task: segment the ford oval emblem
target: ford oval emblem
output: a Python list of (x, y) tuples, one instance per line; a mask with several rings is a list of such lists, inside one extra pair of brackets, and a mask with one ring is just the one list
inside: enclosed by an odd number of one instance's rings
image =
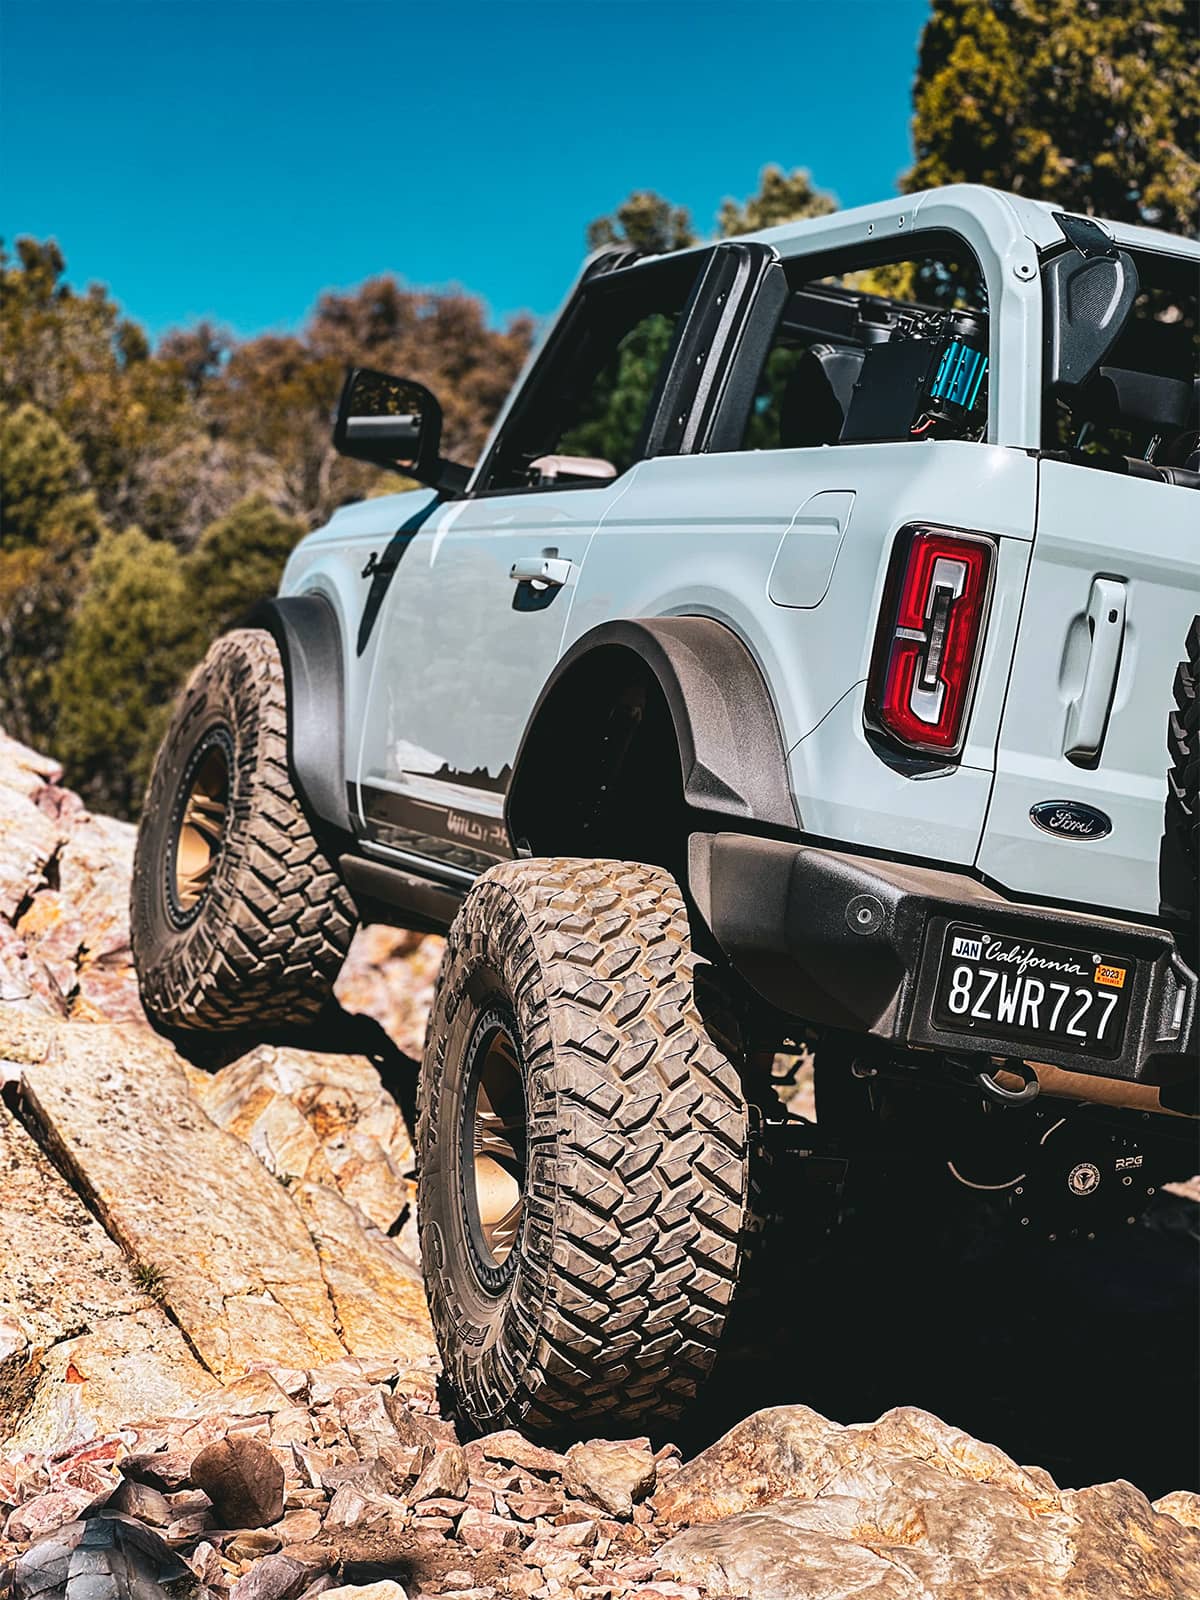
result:
[(1082, 802), (1070, 800), (1049, 800), (1038, 803), (1031, 807), (1029, 815), (1036, 827), (1059, 838), (1078, 840), (1094, 840), (1106, 837), (1112, 830), (1111, 820), (1104, 812)]

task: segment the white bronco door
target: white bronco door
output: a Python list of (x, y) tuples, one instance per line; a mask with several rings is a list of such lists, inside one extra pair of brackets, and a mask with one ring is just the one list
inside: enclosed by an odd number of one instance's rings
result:
[(627, 486), (624, 481), (590, 489), (483, 497), (448, 503), (433, 514), (403, 552), (384, 604), (357, 772), (365, 838), (378, 845), (442, 859), (471, 871), (509, 853), (501, 816), (511, 765), (529, 712), (558, 655), (583, 557), (594, 528)]
[[(671, 362), (676, 328), (699, 268), (698, 259), (683, 257), (585, 280), (500, 426), (470, 496), (437, 509), (402, 551), (384, 603), (358, 769), (362, 827), (368, 843), (476, 872), (509, 853), (502, 815), (512, 764), (530, 712), (561, 651), (586, 549), (593, 535), (628, 491), (657, 402), (658, 378)], [(610, 615), (624, 614), (620, 584), (610, 592)]]

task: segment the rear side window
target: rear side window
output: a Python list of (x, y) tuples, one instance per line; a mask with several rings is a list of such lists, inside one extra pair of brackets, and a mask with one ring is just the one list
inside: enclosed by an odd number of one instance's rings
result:
[(986, 434), (990, 371), (986, 290), (977, 264), (964, 245), (961, 252), (914, 256), (902, 261), (870, 265), (862, 258), (818, 261), (808, 257), (785, 263), (789, 292), (758, 380), (742, 439), (743, 450), (789, 449), (849, 443), (937, 438), (982, 439)]
[(601, 483), (620, 475), (641, 458), (676, 345), (679, 327), (700, 267), (694, 255), (610, 271), (585, 286), (551, 347), (532, 375), (499, 441), (486, 480), (486, 489), (501, 490)]

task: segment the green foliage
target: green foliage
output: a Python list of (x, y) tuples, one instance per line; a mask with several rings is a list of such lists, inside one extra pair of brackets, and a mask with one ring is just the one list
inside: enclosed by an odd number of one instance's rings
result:
[(914, 100), (915, 165), (903, 183), (909, 192), (951, 182), (981, 182), (1035, 198), (1054, 200), (1075, 211), (1152, 224), (1186, 235), (1195, 232), (1200, 108), (1200, 75), (1197, 71), (1197, 9), (1191, 0), (936, 0), (922, 36)]
[(166, 1296), (166, 1274), (162, 1267), (155, 1263), (138, 1261), (133, 1265), (132, 1276), (135, 1286), (143, 1293), (153, 1300), (160, 1301)]
[(674, 319), (656, 312), (640, 321), (618, 344), (615, 359), (600, 373), (588, 396), (588, 411), (559, 441), (558, 449), (562, 454), (597, 457), (610, 462), (621, 472), (633, 463), (641, 430), (674, 333)]
[(182, 560), (174, 547), (132, 528), (120, 533), (106, 532), (93, 556), (65, 650), (51, 677), (58, 722), (53, 748), (89, 802), (98, 808), (129, 815), (141, 797), (175, 690), (198, 653), (197, 627)]
[(10, 733), (34, 745), (47, 743), (53, 733), (52, 673), (69, 629), (70, 610), (89, 552), (105, 530), (92, 493), (83, 489), (84, 475), (78, 449), (51, 418), (30, 403), (0, 414), (0, 476), (4, 489), (0, 510), (0, 722)]
[(183, 569), (198, 634), (207, 641), (241, 622), (254, 605), (276, 592), (288, 555), (305, 531), (300, 521), (284, 516), (259, 494), (245, 500), (206, 529), (194, 550), (184, 558)]
[[(586, 230), (589, 250), (609, 245), (627, 246), (643, 254), (664, 254), (699, 243), (688, 209), (675, 206), (651, 190), (634, 191), (609, 215), (594, 220)], [(798, 219), (828, 214), (837, 208), (833, 197), (813, 187), (809, 171), (795, 168), (789, 175), (778, 165), (770, 164), (761, 169), (759, 190), (742, 203), (726, 198), (717, 219), (719, 237), (732, 237)]]
[(16, 263), (0, 251), (0, 406), (13, 407), (30, 402), (55, 420), (78, 448), (88, 487), (94, 490), (102, 515), (118, 521), (134, 513), (140, 480), (152, 461), (187, 427), (186, 396), (175, 375), (148, 357), (148, 343), (141, 329), (123, 319), (103, 288), (96, 285), (79, 295), (63, 281), (64, 259), (56, 243), (18, 239)]
[(0, 722), (18, 736), (55, 752), (92, 802), (121, 812), (136, 806), (173, 694), (208, 642), (276, 588), (288, 553), (299, 538), (346, 500), (410, 486), (395, 475), (336, 456), (330, 443), (332, 413), (348, 364), (373, 365), (415, 377), (435, 390), (445, 412), (444, 453), (472, 462), (530, 347), (533, 323), (519, 316), (500, 332), (489, 326), (481, 302), (461, 292), (409, 291), (392, 278), (372, 279), (353, 292), (325, 294), (301, 333), (240, 342), (207, 322), (166, 336), (155, 351), (99, 285), (77, 294), (65, 281), (65, 261), (56, 243), (22, 238), (12, 258), (0, 250), (0, 452), (4, 511), (0, 534)]
[(608, 246), (625, 246), (644, 254), (663, 254), (687, 247), (697, 241), (687, 208), (676, 207), (652, 191), (633, 191), (611, 215), (595, 219), (586, 230), (589, 251)]
[(791, 221), (829, 214), (837, 209), (834, 197), (813, 187), (810, 172), (799, 168), (789, 174), (777, 165), (772, 164), (762, 168), (759, 191), (741, 204), (731, 199), (724, 201), (719, 216), (719, 230), (722, 236), (731, 237), (772, 227)]

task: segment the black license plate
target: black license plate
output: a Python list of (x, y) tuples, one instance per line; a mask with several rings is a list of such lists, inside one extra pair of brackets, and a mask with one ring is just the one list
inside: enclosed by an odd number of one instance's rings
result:
[(1064, 947), (956, 923), (945, 931), (934, 1003), (935, 1026), (955, 1032), (1017, 1040), (1035, 1048), (1039, 1042), (1087, 1055), (1116, 1055), (1121, 1047), (1135, 974), (1133, 962), (1092, 950)]

